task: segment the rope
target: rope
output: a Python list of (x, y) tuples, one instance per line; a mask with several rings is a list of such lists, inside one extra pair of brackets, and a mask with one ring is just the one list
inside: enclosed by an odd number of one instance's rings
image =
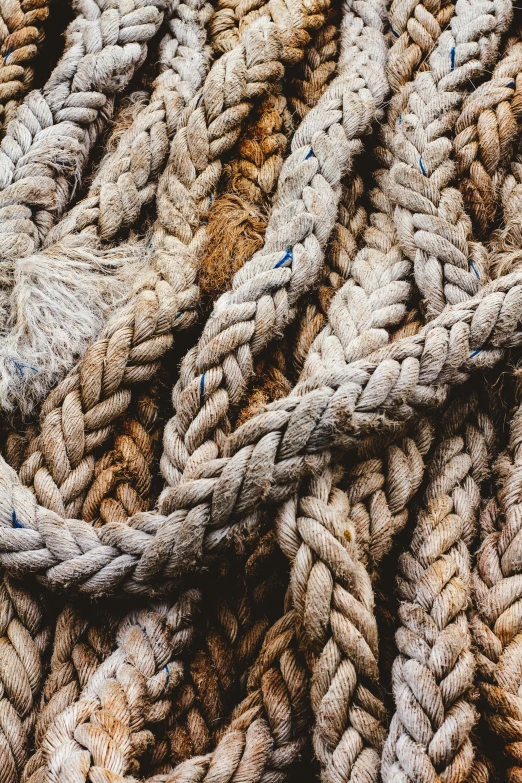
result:
[(20, 99), (31, 87), (34, 77), (34, 70), (30, 63), (36, 56), (45, 36), (45, 24), (49, 14), (48, 0), (3, 0), (0, 10), (0, 100), (2, 119), (4, 126), (13, 116)]
[(497, 195), (502, 186), (518, 132), (518, 125), (522, 111), (522, 103), (520, 93), (522, 89), (522, 42), (513, 42), (494, 69), (491, 79), (481, 85), (465, 100), (456, 127), (457, 133), (454, 144), (459, 186), (466, 209), (473, 221), (476, 237), (485, 238), (496, 217), (498, 200)]
[(78, 0), (76, 17), (67, 30), (64, 54), (42, 90), (31, 92), (8, 126), (0, 147), (0, 233), (3, 259), (21, 258), (35, 251), (55, 220), (67, 208), (74, 182), (86, 164), (90, 149), (112, 112), (113, 96), (124, 88), (145, 59), (148, 41), (157, 33), (162, 20), (162, 3), (137, 0), (123, 14), (116, 2), (96, 4), (86, 0)]
[(470, 734), (477, 718), (473, 695), (475, 664), (466, 612), (470, 602), (470, 558), (468, 548), (476, 537), (481, 484), (489, 477), (493, 425), (481, 411), (476, 395), (467, 393), (449, 406), (441, 420), (442, 437), (435, 449), (427, 469), (428, 478), (423, 506), (419, 511), (409, 550), (399, 559), (399, 627), (395, 636), (399, 654), (393, 665), (392, 678), (396, 712), (392, 720), (382, 760), (382, 781), (432, 779), (439, 777), (449, 781), (468, 779), (475, 758)]
[[(194, 321), (197, 296), (194, 280), (204, 248), (205, 229), (199, 223), (209, 207), (221, 168), (220, 156), (234, 144), (256, 94), (268, 90), (271, 79), (277, 79), (282, 66), (277, 61), (280, 51), (277, 27), (262, 20), (253, 30), (245, 32), (248, 54), (243, 43), (216, 64), (205, 84), (204, 92), (190, 98), (193, 85), (178, 85), (190, 108), (180, 114), (181, 125), (173, 140), (169, 163), (160, 180), (157, 201), (159, 217), (151, 238), (153, 257), (147, 261), (150, 272), (142, 274), (130, 303), (115, 315), (100, 340), (115, 329), (128, 330), (128, 320), (133, 310), (149, 309), (158, 295), (170, 314), (167, 322), (162, 316), (160, 328), (161, 336), (153, 351), (153, 374), (156, 370), (158, 356), (169, 348), (172, 340), (170, 333), (171, 327), (186, 328)], [(69, 350), (69, 341), (62, 335), (55, 336), (56, 306), (54, 302), (47, 323), (40, 324), (43, 347), (38, 345), (38, 331), (33, 327), (29, 333), (37, 344), (27, 346), (27, 330), (21, 312), (19, 318), (19, 328), (10, 335), (14, 350), (15, 362), (9, 353), (5, 366), (6, 382), (12, 384), (19, 394), (27, 394), (27, 386), (42, 393), (63, 367), (70, 367), (75, 357), (93, 335), (96, 324), (89, 311), (87, 325), (84, 331), (75, 326), (75, 333), (80, 335), (78, 351)], [(208, 157), (201, 156), (198, 148), (187, 149), (184, 129), (199, 121), (207, 127)], [(188, 224), (185, 216), (179, 213), (175, 191), (178, 186), (183, 189), (184, 197), (195, 211)], [(183, 164), (183, 155), (192, 156), (194, 165), (192, 184), (187, 180)], [(37, 287), (35, 294), (35, 310), (40, 322), (49, 309), (40, 302)], [(137, 255), (133, 244), (117, 249), (120, 257)], [(176, 248), (177, 268), (174, 259), (169, 260), (169, 269), (163, 269), (166, 247), (172, 253)], [(99, 340), (84, 356), (84, 362), (97, 355)], [(66, 291), (64, 311), (70, 313), (70, 281)], [(37, 363), (42, 352), (50, 364), (40, 368)], [(39, 373), (31, 372), (30, 360), (34, 355)], [(230, 89), (231, 81), (239, 78), (240, 91)], [(99, 258), (94, 256), (95, 286), (99, 278), (96, 268)], [(22, 366), (23, 385), (15, 370), (17, 366)], [(170, 280), (159, 281), (155, 270)], [(70, 275), (69, 249), (66, 268)], [(141, 247), (137, 253), (141, 257), (145, 251)], [(49, 275), (49, 266), (46, 262), (45, 275)], [(158, 355), (158, 343), (164, 346)], [(74, 258), (79, 250), (73, 246)], [(98, 364), (98, 373), (105, 368)], [(153, 294), (156, 286), (160, 294)], [(205, 183), (201, 193), (199, 185)], [(34, 270), (34, 260), (29, 267)]]
[[(449, 136), (458, 117), (458, 110), (473, 79), (480, 77), (493, 59), (498, 48), (500, 36), (510, 22), (510, 4), (488, 6), (489, 13), (482, 15), (483, 9), (474, 4), (461, 3), (447, 30), (443, 32), (430, 59), (430, 71), (417, 74), (406, 110), (398, 118), (394, 142), (396, 161), (391, 169), (388, 184), (389, 196), (397, 206), (394, 217), (401, 247), (414, 266), (416, 282), (426, 303), (427, 318), (431, 318), (442, 311), (447, 301), (451, 303), (461, 302), (475, 294), (485, 274), (480, 258), (475, 257), (470, 239), (471, 225), (465, 213), (461, 194), (450, 186), (456, 175), (455, 166), (450, 158), (452, 147)], [(435, 132), (427, 131), (433, 117), (440, 117)]]
[(277, 518), (278, 541), (292, 564), (290, 588), (298, 626), (302, 631), (311, 655), (311, 700), (315, 717), (314, 750), (320, 762), (324, 781), (356, 781), (360, 779), (378, 780), (380, 755), (385, 736), (386, 714), (379, 690), (377, 625), (373, 613), (373, 593), (368, 572), (360, 561), (357, 546), (353, 543), (354, 531), (348, 517), (349, 509), (345, 494), (332, 486), (334, 479), (332, 472), (327, 469), (311, 483), (308, 497), (301, 495), (298, 508), (295, 502), (286, 504)]
[(6, 783), (18, 783), (23, 768), (26, 763), (39, 705), (39, 698), (44, 676), (44, 660), (52, 640), (51, 629), (49, 622), (49, 608), (35, 590), (4, 577), (0, 584), (0, 757), (2, 780)]

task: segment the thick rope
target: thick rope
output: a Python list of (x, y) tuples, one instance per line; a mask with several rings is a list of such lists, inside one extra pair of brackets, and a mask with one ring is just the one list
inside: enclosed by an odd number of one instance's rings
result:
[[(220, 156), (238, 137), (242, 123), (251, 108), (252, 97), (269, 89), (270, 80), (279, 78), (282, 67), (277, 59), (280, 53), (279, 27), (262, 18), (244, 31), (245, 41), (215, 64), (206, 81), (203, 94), (193, 99), (183, 116), (184, 124), (174, 138), (169, 164), (161, 180), (158, 195), (158, 218), (152, 237), (151, 270), (127, 306), (118, 312), (82, 359), (81, 369), (72, 372), (48, 399), (43, 408), (43, 418), (50, 422), (48, 415), (55, 405), (53, 398), (62, 405), (61, 390), (69, 394), (71, 384), (84, 389), (82, 404), (85, 413), (101, 402), (113, 421), (127, 409), (132, 395), (127, 384), (148, 380), (157, 372), (160, 358), (173, 343), (172, 330), (190, 326), (195, 320), (199, 293), (195, 280), (206, 244), (206, 230), (201, 221), (210, 205), (221, 168)], [(118, 382), (105, 389), (106, 359), (112, 352), (112, 345), (127, 345), (125, 358), (121, 353), (119, 361), (133, 361), (133, 349), (137, 348), (145, 363), (137, 374), (118, 373)], [(89, 452), (101, 443), (87, 439), (85, 452), (66, 469), (69, 476), (81, 464), (80, 471), (76, 470), (76, 497), (90, 483)], [(192, 139), (197, 127), (208, 139), (201, 149)], [(94, 399), (84, 382), (92, 389), (94, 373), (99, 379), (98, 391)], [(54, 474), (60, 486), (67, 476)], [(128, 330), (133, 322), (137, 327), (133, 337)], [(105, 426), (104, 441), (111, 430)], [(186, 128), (191, 128), (189, 145)], [(38, 458), (30, 457), (34, 467)], [(191, 167), (187, 168), (187, 160), (192, 160)], [(141, 323), (146, 312), (146, 322)]]
[(380, 755), (386, 732), (386, 713), (379, 690), (377, 625), (373, 613), (373, 594), (369, 574), (360, 561), (345, 493), (333, 487), (334, 475), (327, 469), (311, 483), (309, 495), (301, 494), (298, 509), (295, 502), (285, 505), (277, 520), (278, 541), (292, 564), (290, 587), (298, 627), (302, 632), (309, 654), (311, 673), (311, 699), (315, 717), (314, 750), (321, 764), (323, 781), (377, 781), (379, 777)]
[(398, 780), (419, 781), (439, 778), (452, 783), (469, 779), (475, 755), (470, 735), (477, 718), (473, 694), (475, 664), (466, 612), (470, 603), (471, 564), (468, 547), (476, 538), (481, 484), (489, 475), (494, 432), (492, 423), (482, 414), (476, 395), (468, 394), (449, 406), (441, 421), (442, 436), (428, 465), (428, 480), (409, 550), (399, 559), (399, 628), (395, 636), (399, 654), (393, 665), (392, 678), (396, 709), (383, 755), (382, 774), (385, 783)]
[[(136, 243), (107, 251), (100, 247), (100, 240), (110, 237), (111, 233), (129, 225), (138, 217), (142, 203), (155, 193), (159, 173), (168, 153), (169, 141), (180, 123), (187, 104), (202, 87), (209, 65), (205, 30), (212, 9), (201, 0), (188, 0), (188, 3), (171, 3), (167, 13), (172, 31), (163, 40), (160, 50), (160, 68), (152, 103), (138, 104), (131, 126), (119, 136), (115, 149), (106, 154), (87, 197), (68, 213), (50, 234), (57, 240), (44, 251), (15, 263), (14, 285), (8, 304), (10, 308), (9, 329), (0, 349), (0, 401), (7, 410), (15, 405), (27, 415), (54, 383), (63, 377), (99, 331), (116, 304), (120, 304), (133, 286), (143, 264), (144, 248)], [(113, 227), (106, 232), (107, 221)]]
[(13, 116), (19, 101), (30, 88), (34, 77), (34, 70), (30, 62), (37, 56), (45, 35), (45, 23), (49, 15), (49, 0), (3, 0), (0, 6), (0, 118), (4, 126)]
[(517, 138), (522, 111), (522, 43), (518, 41), (511, 44), (496, 66), (490, 79), (475, 90), (464, 102), (461, 113), (455, 127), (457, 133), (454, 143), (459, 188), (463, 197), (465, 208), (472, 219), (477, 239), (486, 238), (496, 217), (498, 204), (498, 194), (503, 184), (507, 167), (512, 155), (514, 142)]
[(157, 33), (162, 20), (163, 0), (136, 0), (123, 13), (116, 1), (98, 5), (92, 0), (76, 0), (77, 16), (67, 30), (64, 55), (52, 73), (43, 89), (30, 94), (7, 127), (5, 136), (0, 145), (0, 221), (1, 257), (6, 260), (26, 256), (35, 251), (55, 220), (68, 205), (73, 185), (86, 163), (93, 143), (112, 112), (113, 96), (124, 88), (145, 59), (148, 41)]
[(169, 144), (180, 124), (182, 114), (187, 104), (202, 87), (210, 65), (210, 54), (206, 39), (206, 29), (213, 12), (212, 7), (201, 0), (187, 0), (172, 5), (169, 9), (169, 33), (162, 41), (159, 54), (160, 71), (149, 99), (126, 132), (119, 139), (117, 148), (103, 159), (86, 197), (70, 210), (45, 238), (44, 245), (47, 249), (69, 235), (80, 233), (87, 239), (93, 234), (106, 241), (135, 224), (144, 206), (154, 199), (159, 175), (165, 166), (169, 151)]
[[(225, 546), (238, 530), (238, 523), (230, 521), (236, 513), (249, 514), (263, 501), (278, 502), (292, 494), (301, 478), (321, 469), (329, 458), (328, 447), (354, 448), (360, 438), (393, 421), (407, 419), (424, 407), (442, 404), (451, 386), (462, 383), (472, 372), (495, 364), (502, 356), (502, 348), (522, 343), (522, 331), (517, 327), (522, 317), (522, 274), (514, 273), (487, 284), (473, 300), (450, 308), (413, 337), (401, 339), (363, 360), (346, 365), (343, 358), (342, 315), (352, 286), (348, 284), (337, 294), (330, 309), (330, 325), (318, 336), (309, 359), (311, 373), (292, 395), (273, 404), (240, 427), (225, 443), (223, 457), (193, 468), (190, 475), (169, 493), (169, 515), (152, 514), (132, 520), (132, 527), (110, 524), (96, 531), (79, 520), (66, 520), (38, 505), (34, 496), (3, 461), (1, 465), (1, 507), (0, 564), (13, 573), (33, 572), (55, 587), (75, 585), (88, 592), (105, 593), (123, 582), (126, 590), (144, 590), (159, 577), (175, 579), (200, 559), (204, 547), (207, 556)], [(159, 545), (163, 540), (177, 542), (173, 549)], [(263, 484), (256, 481), (262, 464)]]
[[(378, 67), (385, 59), (383, 32), (384, 7), (367, 3), (353, 12), (348, 3), (343, 21), (345, 41), (339, 76), (304, 120), (292, 141), (292, 153), (283, 166), (263, 249), (235, 276), (232, 291), (223, 295), (215, 306), (196, 348), (185, 357), (173, 396), (176, 414), (165, 429), (162, 465), (166, 482), (172, 487), (177, 483), (190, 458), (197, 459), (197, 449), (217, 457), (227, 422), (229, 408), (238, 404), (253, 374), (253, 360), (290, 321), (298, 298), (313, 287), (322, 268), (324, 248), (334, 224), (340, 193), (340, 178), (361, 146), (360, 136), (369, 131), (371, 122), (386, 93), (386, 86)], [(350, 127), (341, 125), (341, 111), (350, 111)]]
[(4, 783), (18, 783), (27, 759), (37, 717), (41, 690), (44, 677), (44, 659), (52, 640), (51, 628), (48, 622), (50, 606), (45, 606), (40, 595), (33, 589), (4, 577), (0, 583), (0, 752), (1, 778)]
[(118, 775), (139, 771), (139, 757), (153, 744), (152, 725), (164, 719), (171, 706), (171, 695), (183, 677), (183, 666), (179, 659), (180, 654), (192, 640), (192, 619), (201, 598), (196, 591), (188, 591), (170, 606), (158, 605), (157, 609), (139, 609), (123, 617), (117, 629), (117, 648), (89, 677), (78, 698), (52, 717), (34, 760), (30, 760), (24, 780), (62, 780), (75, 775), (88, 779), (89, 767), (106, 768)]
[[(510, 3), (484, 6), (460, 0), (456, 4), (457, 13), (440, 37), (436, 48), (430, 58), (430, 71), (417, 74), (405, 111), (398, 116), (394, 144), (396, 160), (391, 169), (387, 187), (390, 198), (397, 204), (394, 217), (399, 240), (407, 258), (414, 263), (416, 281), (425, 301), (428, 319), (441, 312), (447, 301), (454, 303), (462, 301), (476, 293), (485, 274), (480, 258), (475, 257), (470, 239), (471, 223), (464, 211), (462, 196), (451, 185), (456, 175), (455, 165), (450, 157), (452, 145), (449, 137), (457, 120), (460, 106), (473, 79), (481, 76), (494, 59), (498, 50), (500, 35), (506, 30), (511, 18)], [(437, 119), (436, 128), (431, 125)]]

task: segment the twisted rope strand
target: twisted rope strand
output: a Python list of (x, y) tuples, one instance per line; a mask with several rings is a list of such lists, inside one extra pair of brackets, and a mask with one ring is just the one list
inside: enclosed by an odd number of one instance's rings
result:
[(442, 418), (442, 437), (428, 466), (428, 482), (409, 550), (399, 559), (400, 626), (395, 636), (399, 653), (393, 665), (392, 678), (396, 709), (383, 755), (382, 775), (385, 783), (401, 779), (414, 781), (440, 778), (452, 783), (469, 779), (474, 760), (471, 732), (478, 716), (472, 699), (475, 664), (466, 612), (470, 603), (470, 559), (468, 547), (476, 537), (481, 484), (489, 476), (493, 425), (481, 411), (477, 395), (465, 395), (449, 406)]
[(280, 545), (292, 564), (290, 589), (298, 626), (302, 631), (309, 652), (311, 675), (311, 700), (315, 717), (314, 748), (322, 769), (322, 781), (341, 781), (378, 780), (382, 745), (385, 737), (386, 712), (379, 692), (377, 625), (373, 613), (373, 593), (368, 572), (360, 561), (354, 537), (354, 529), (348, 516), (349, 508), (345, 494), (332, 486), (334, 479), (332, 471), (327, 468), (311, 483), (309, 496), (301, 495), (298, 507), (295, 501), (284, 506), (277, 518), (277, 532)]
[(74, 183), (87, 161), (91, 147), (112, 112), (113, 96), (124, 88), (145, 59), (148, 41), (156, 34), (162, 21), (163, 0), (135, 0), (123, 14), (116, 0), (98, 5), (92, 0), (76, 0), (77, 16), (67, 29), (65, 53), (41, 91), (33, 91), (25, 100), (8, 126), (0, 147), (0, 221), (1, 257), (6, 260), (27, 256), (36, 250), (57, 216), (61, 215), (68, 204)]
[[(387, 91), (378, 67), (385, 59), (383, 32), (384, 7), (364, 3), (355, 14), (347, 3), (343, 24), (346, 40), (339, 76), (304, 120), (292, 141), (292, 153), (283, 166), (263, 249), (234, 277), (233, 289), (218, 300), (196, 348), (186, 356), (172, 397), (176, 414), (166, 427), (164, 439), (163, 473), (168, 484), (175, 487), (189, 459), (200, 449), (217, 456), (223, 431), (228, 427), (227, 416), (230, 407), (239, 403), (253, 373), (253, 360), (290, 321), (298, 298), (313, 286), (323, 264), (323, 250), (333, 225), (340, 194), (339, 182), (344, 169), (351, 166), (351, 160), (361, 147), (360, 136), (369, 131), (371, 121)], [(338, 121), (350, 105), (350, 130)], [(168, 509), (168, 491), (160, 505)]]
[[(16, 262), (14, 284), (10, 299), (9, 331), (2, 343), (0, 351), (0, 400), (5, 408), (11, 409), (16, 405), (25, 413), (31, 413), (34, 406), (55, 382), (62, 378), (100, 330), (115, 302), (119, 303), (136, 283), (135, 265), (143, 273), (145, 250), (140, 242), (107, 250), (100, 246), (100, 240), (109, 237), (104, 225), (109, 221), (114, 231), (129, 225), (139, 216), (143, 193), (145, 201), (155, 193), (156, 179), (168, 152), (169, 138), (180, 123), (187, 104), (201, 88), (209, 65), (205, 28), (211, 14), (211, 7), (200, 0), (188, 0), (188, 3), (170, 3), (167, 14), (173, 34), (168, 33), (160, 50), (162, 72), (158, 78), (152, 102), (138, 109), (130, 128), (120, 135), (115, 150), (106, 155), (88, 195), (49, 233), (57, 241), (42, 252)], [(119, 280), (123, 275), (123, 291)]]
[(26, 762), (37, 716), (38, 705), (44, 674), (44, 659), (51, 642), (51, 627), (48, 620), (49, 610), (35, 590), (4, 577), (0, 583), (0, 757), (2, 780), (6, 783), (18, 783), (23, 767)]
[(45, 23), (49, 15), (49, 0), (2, 0), (0, 8), (0, 119), (4, 127), (13, 116), (20, 99), (30, 89), (34, 76), (34, 70), (30, 63), (36, 57), (45, 35)]
[[(501, 357), (503, 348), (521, 343), (522, 274), (516, 273), (488, 283), (476, 297), (463, 305), (452, 306), (415, 336), (399, 340), (359, 362), (344, 364), (341, 318), (335, 315), (344, 313), (351, 286), (348, 282), (332, 301), (330, 325), (318, 336), (308, 362), (315, 368), (293, 394), (268, 406), (266, 411), (253, 417), (226, 440), (223, 457), (194, 467), (189, 475), (169, 495), (170, 515), (149, 514), (131, 520), (130, 526), (108, 525), (97, 530), (78, 520), (66, 520), (38, 505), (32, 492), (21, 484), (15, 473), (2, 461), (0, 564), (13, 573), (34, 572), (54, 587), (77, 585), (80, 589), (99, 594), (113, 590), (123, 581), (125, 590), (145, 590), (159, 577), (176, 579), (189, 567), (199, 562), (204, 547), (207, 556), (227, 545), (240, 529), (233, 515), (251, 513), (262, 501), (279, 502), (289, 497), (303, 477), (321, 469), (329, 459), (328, 447), (353, 448), (362, 436), (394, 421), (407, 419), (424, 407), (442, 405), (451, 385), (462, 384), (471, 371), (494, 365)], [(256, 478), (262, 465), (263, 484), (246, 479), (253, 469)], [(173, 547), (162, 542), (177, 542)]]
[(486, 238), (497, 212), (498, 194), (502, 186), (518, 132), (519, 121), (522, 115), (522, 43), (517, 41), (511, 43), (496, 66), (490, 79), (474, 91), (464, 102), (460, 116), (456, 124), (456, 134), (454, 146), (460, 190), (478, 238)]
[(500, 37), (510, 22), (511, 8), (509, 3), (488, 6), (460, 0), (456, 3), (457, 15), (451, 20), (449, 29), (443, 32), (430, 58), (430, 71), (417, 74), (405, 111), (398, 117), (394, 142), (395, 161), (391, 169), (387, 186), (390, 197), (396, 206), (394, 217), (399, 240), (406, 256), (414, 263), (416, 281), (426, 303), (427, 315), (429, 319), (441, 312), (447, 302), (456, 303), (474, 295), (485, 275), (480, 259), (475, 258), (470, 238), (471, 224), (465, 213), (461, 194), (449, 185), (455, 179), (456, 169), (450, 157), (452, 146), (449, 138), (471, 80), (481, 76), (497, 55)]

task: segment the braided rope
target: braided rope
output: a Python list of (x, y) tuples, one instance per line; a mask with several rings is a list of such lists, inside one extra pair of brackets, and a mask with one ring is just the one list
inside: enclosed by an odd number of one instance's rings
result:
[(409, 549), (399, 560), (400, 625), (395, 637), (399, 653), (393, 665), (392, 678), (396, 712), (393, 717), (382, 760), (383, 781), (433, 779), (438, 776), (447, 781), (463, 781), (470, 775), (475, 756), (470, 734), (478, 716), (473, 703), (473, 685), (475, 664), (466, 612), (470, 603), (470, 560), (468, 548), (476, 536), (481, 484), (489, 475), (493, 425), (481, 412), (477, 395), (465, 395), (447, 408), (441, 422), (442, 437), (434, 452), (427, 469), (428, 477), (424, 503), (419, 513)]
[(37, 714), (39, 697), (44, 675), (44, 665), (43, 658), (51, 643), (51, 629), (48, 623), (48, 609), (35, 591), (4, 577), (0, 583), (0, 758), (2, 780), (6, 783), (18, 783), (23, 767), (26, 763)]
[[(107, 250), (100, 248), (100, 241), (137, 219), (142, 205), (155, 193), (156, 179), (168, 153), (169, 138), (182, 120), (183, 110), (201, 88), (209, 65), (205, 30), (212, 8), (200, 0), (188, 0), (188, 3), (170, 3), (167, 14), (172, 32), (164, 37), (160, 51), (162, 73), (157, 80), (152, 102), (138, 107), (130, 127), (120, 134), (115, 149), (106, 155), (87, 197), (71, 210), (46, 238), (56, 240), (46, 250), (16, 263), (13, 289), (8, 303), (11, 310), (9, 328), (0, 351), (0, 399), (4, 407), (12, 409), (15, 404), (27, 415), (55, 382), (62, 378), (100, 330), (108, 315), (135, 284), (134, 266), (143, 267), (145, 250), (140, 243)], [(112, 231), (106, 231), (108, 221)]]
[(490, 79), (474, 91), (464, 102), (460, 116), (456, 124), (456, 134), (454, 146), (460, 190), (468, 213), (472, 219), (476, 235), (484, 239), (496, 217), (498, 200), (497, 195), (502, 186), (518, 132), (518, 124), (522, 114), (522, 42), (512, 42), (496, 66)]
[(386, 712), (379, 693), (378, 650), (377, 626), (373, 612), (373, 593), (368, 572), (360, 561), (354, 538), (354, 530), (348, 517), (349, 507), (344, 493), (332, 487), (335, 475), (327, 469), (311, 483), (309, 496), (301, 495), (298, 507), (295, 500), (283, 506), (276, 523), (279, 543), (292, 564), (290, 588), (298, 626), (302, 630), (311, 658), (311, 700), (315, 717), (314, 748), (322, 769), (322, 781), (339, 781), (378, 780), (380, 755), (385, 736)]
[(193, 638), (192, 623), (200, 598), (198, 591), (189, 591), (169, 606), (160, 605), (155, 609), (141, 609), (130, 613), (121, 620), (117, 632), (117, 648), (93, 672), (82, 689), (79, 697), (54, 714), (41, 740), (40, 749), (28, 765), (24, 779), (28, 781), (47, 780), (62, 780), (68, 775), (82, 775), (86, 781), (90, 767), (106, 769), (118, 775), (139, 770), (139, 758), (154, 742), (149, 726), (163, 720), (170, 709), (171, 695), (183, 676), (183, 667), (178, 658)]
[[(360, 136), (370, 130), (370, 123), (387, 91), (378, 67), (385, 59), (383, 28), (384, 7), (366, 3), (353, 12), (347, 2), (344, 19), (345, 47), (340, 63), (340, 74), (302, 123), (292, 142), (292, 153), (283, 166), (263, 249), (235, 276), (232, 291), (223, 295), (216, 304), (196, 348), (185, 356), (172, 398), (176, 414), (164, 430), (163, 476), (171, 487), (177, 483), (190, 458), (197, 459), (198, 448), (217, 455), (229, 408), (239, 403), (253, 373), (253, 360), (291, 320), (295, 302), (314, 285), (323, 264), (323, 250), (334, 223), (340, 192), (339, 182), (342, 174), (361, 147)], [(347, 132), (348, 114), (343, 126), (340, 122), (341, 112), (349, 111), (350, 125)]]
[(77, 16), (67, 29), (65, 53), (41, 91), (33, 91), (25, 100), (8, 126), (0, 147), (0, 230), (2, 258), (7, 260), (26, 256), (35, 251), (57, 217), (67, 208), (74, 182), (87, 161), (90, 148), (112, 112), (113, 96), (124, 88), (145, 59), (148, 41), (157, 33), (162, 20), (163, 0), (135, 0), (123, 14), (116, 0), (98, 5), (90, 0), (77, 0)]
[[(462, 196), (449, 184), (455, 179), (456, 169), (450, 158), (452, 146), (449, 138), (471, 80), (481, 76), (496, 56), (500, 36), (510, 22), (510, 3), (486, 6), (459, 0), (456, 5), (457, 15), (451, 20), (449, 29), (443, 32), (430, 58), (430, 71), (417, 74), (405, 111), (398, 117), (394, 142), (395, 161), (391, 169), (386, 191), (396, 206), (394, 218), (400, 243), (406, 255), (414, 264), (416, 281), (426, 303), (426, 315), (430, 318), (441, 312), (447, 302), (456, 303), (474, 295), (485, 275), (480, 259), (475, 258), (470, 238), (471, 224), (464, 211)], [(430, 125), (437, 118), (436, 126)]]
[[(198, 291), (194, 281), (205, 246), (206, 231), (201, 222), (212, 200), (221, 169), (223, 153), (234, 144), (255, 97), (268, 90), (271, 82), (281, 75), (282, 66), (278, 61), (281, 50), (278, 27), (264, 19), (245, 30), (243, 43), (216, 62), (205, 82), (202, 93), (188, 99), (187, 108), (180, 116), (180, 126), (172, 142), (169, 163), (160, 179), (157, 196), (158, 218), (151, 237), (152, 255), (147, 265), (148, 272), (141, 275), (129, 304), (118, 310), (99, 338), (83, 357), (82, 367), (95, 360), (98, 374), (104, 375), (105, 365), (99, 353), (109, 334), (127, 344), (129, 323), (152, 307), (162, 313), (161, 317), (148, 322), (154, 333), (151, 354), (142, 356), (149, 367), (138, 380), (145, 380), (157, 371), (158, 359), (172, 344), (172, 328), (186, 328), (195, 321)], [(30, 386), (44, 389), (52, 379), (42, 373), (30, 373)], [(20, 332), (11, 337), (17, 348), (27, 339), (23, 322), (20, 316)], [(53, 329), (46, 329), (49, 356), (54, 357)], [(13, 362), (8, 360), (5, 365), (9, 381), (14, 377)], [(206, 139), (202, 146), (195, 143), (197, 127)], [(141, 343), (148, 337), (139, 328), (135, 338)], [(135, 252), (132, 245), (126, 245), (124, 250), (120, 245), (119, 254)], [(65, 358), (69, 365), (73, 357), (67, 352)], [(123, 412), (119, 407), (113, 412), (117, 417)], [(190, 144), (186, 138), (190, 128)], [(89, 338), (93, 334), (91, 320)], [(190, 159), (192, 168), (186, 169)], [(53, 325), (56, 317), (53, 307)]]
[[(144, 590), (157, 579), (175, 579), (200, 559), (204, 546), (207, 557), (227, 544), (242, 526), (231, 521), (236, 513), (249, 514), (262, 501), (279, 502), (290, 496), (303, 477), (321, 469), (329, 458), (328, 447), (354, 448), (361, 436), (381, 427), (394, 416), (399, 420), (414, 416), (419, 407), (442, 404), (452, 385), (462, 383), (472, 370), (482, 370), (500, 360), (503, 348), (522, 342), (518, 324), (522, 317), (522, 274), (514, 273), (487, 284), (475, 298), (462, 305), (452, 306), (415, 336), (399, 340), (359, 362), (344, 363), (342, 319), (352, 287), (348, 282), (332, 301), (330, 325), (318, 336), (308, 362), (312, 371), (290, 396), (269, 405), (266, 411), (253, 417), (226, 440), (223, 457), (194, 467), (189, 475), (169, 493), (169, 515), (150, 514), (132, 519), (130, 527), (115, 524), (95, 530), (79, 520), (66, 520), (38, 505), (34, 496), (3, 461), (1, 465), (0, 564), (13, 573), (34, 572), (54, 587), (76, 585), (84, 591), (99, 593), (110, 591), (123, 582), (125, 590)], [(262, 485), (256, 479), (262, 469)], [(175, 548), (162, 542), (175, 541)]]
[(81, 233), (86, 239), (93, 234), (106, 241), (135, 224), (143, 207), (153, 199), (156, 193), (158, 176), (164, 167), (169, 151), (169, 144), (182, 121), (181, 116), (187, 105), (202, 87), (210, 65), (210, 54), (206, 40), (206, 29), (213, 13), (211, 5), (201, 0), (187, 0), (169, 6), (169, 32), (162, 41), (159, 52), (160, 72), (154, 83), (154, 89), (146, 105), (136, 115), (130, 127), (118, 140), (117, 148), (104, 157), (89, 189), (88, 195), (67, 213), (49, 232), (44, 241), (44, 247), (49, 248), (71, 234)]
[(315, 106), (334, 75), (338, 54), (337, 25), (338, 9), (332, 8), (326, 23), (323, 27), (316, 31), (302, 61), (295, 67), (288, 80), (290, 89), (289, 104), (292, 111), (302, 121), (311, 109)]
[(48, 0), (2, 0), (0, 7), (0, 108), (1, 118), (4, 125), (13, 117), (20, 98), (30, 89), (34, 76), (34, 71), (30, 63), (36, 56), (45, 35), (44, 23), (48, 18), (49, 13)]
[[(45, 734), (39, 759), (43, 766), (27, 780), (38, 780), (43, 772), (45, 779), (58, 780), (60, 775), (84, 772), (84, 779), (95, 776), (101, 780), (115, 780), (114, 776), (137, 772), (140, 757), (152, 740), (147, 726), (160, 720), (181, 672), (177, 657), (191, 636), (187, 614), (193, 599), (188, 595), (169, 610), (162, 610), (166, 620), (152, 611), (133, 612), (122, 621), (118, 633), (118, 648), (89, 678), (78, 699), (55, 718)], [(293, 615), (286, 615), (268, 631), (258, 658), (249, 676), (249, 696), (236, 710), (231, 724), (213, 754), (227, 762), (221, 775), (231, 774), (238, 766), (248, 780), (258, 781), (264, 769), (282, 774), (298, 760), (303, 745), (306, 710), (306, 680), (304, 670), (295, 653)], [(184, 781), (186, 770), (199, 768), (212, 760), (208, 758), (191, 758), (181, 765), (179, 774)], [(268, 726), (261, 716), (264, 711), (268, 719)], [(118, 719), (112, 716), (117, 706)]]
[(494, 530), (486, 536), (477, 556), (477, 566), (472, 579), (478, 611), (473, 620), (472, 629), (478, 652), (479, 687), (486, 704), (486, 718), (491, 728), (502, 739), (510, 766), (507, 779), (512, 783), (520, 780), (522, 773), (520, 746), (522, 737), (519, 655), (520, 637), (517, 626), (520, 571), (518, 552), (519, 514), (520, 408), (512, 419), (509, 446), (497, 462), (498, 502), (495, 508), (489, 507), (489, 511), (498, 514)]

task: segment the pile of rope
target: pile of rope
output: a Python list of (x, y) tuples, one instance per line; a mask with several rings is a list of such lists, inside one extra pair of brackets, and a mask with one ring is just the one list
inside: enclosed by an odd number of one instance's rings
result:
[(327, 783), (522, 783), (522, 15), (508, 0), (119, 0), (0, 0), (0, 783), (277, 783), (318, 780)]

